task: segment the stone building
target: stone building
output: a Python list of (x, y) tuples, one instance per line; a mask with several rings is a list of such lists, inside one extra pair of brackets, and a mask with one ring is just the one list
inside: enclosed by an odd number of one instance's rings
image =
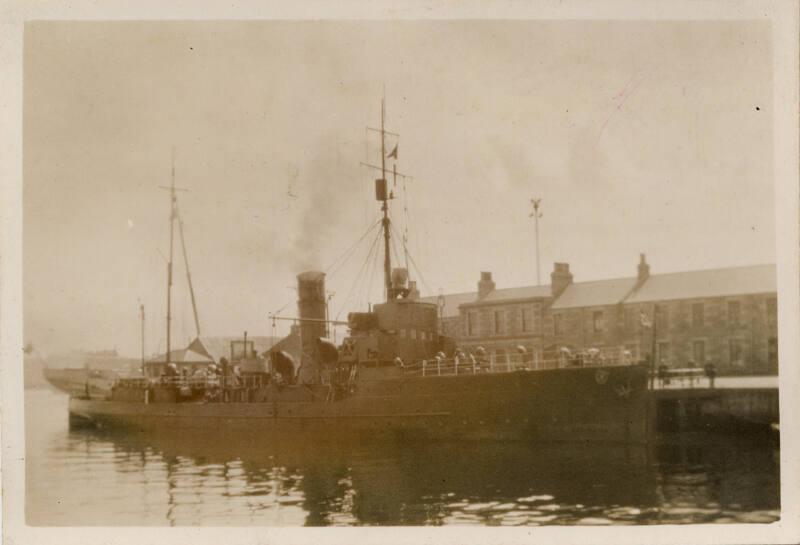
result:
[[(776, 374), (778, 362), (776, 270), (774, 265), (753, 266), (651, 275), (641, 287), (625, 299), (623, 306), (626, 316), (625, 343), (642, 343), (642, 352), (651, 353), (655, 346), (656, 361), (672, 367), (701, 366), (710, 362), (715, 364), (722, 374)], [(640, 318), (643, 314), (655, 327), (643, 328)]]
[(465, 293), (443, 294), (437, 296), (419, 297), (420, 301), (436, 304), (439, 310), (439, 320), (440, 322), (439, 333), (455, 339), (461, 338), (461, 320), (459, 308), (462, 304), (470, 302), (474, 300), (476, 296), (476, 292), (463, 292)]
[(477, 293), (473, 294), (472, 301), (460, 304), (460, 328), (459, 345), (468, 349), (473, 349), (480, 345), (500, 358), (522, 346), (531, 354), (542, 354), (547, 329), (545, 311), (552, 299), (552, 292), (550, 286), (535, 286), (516, 288), (497, 289), (490, 272), (482, 272)]
[[(482, 346), (500, 358), (522, 346), (536, 358), (550, 357), (558, 348), (628, 350), (635, 359), (650, 357), (655, 343), (656, 361), (672, 367), (699, 366), (712, 361), (722, 373), (777, 373), (777, 315), (776, 270), (774, 265), (766, 265), (651, 275), (649, 265), (642, 254), (635, 276), (597, 281), (574, 282), (568, 263), (555, 263), (550, 285), (498, 289), (490, 272), (482, 272), (475, 292), (447, 295), (427, 299), (439, 302), (443, 333), (455, 338), (458, 345), (469, 350)], [(657, 308), (655, 327), (650, 327)]]

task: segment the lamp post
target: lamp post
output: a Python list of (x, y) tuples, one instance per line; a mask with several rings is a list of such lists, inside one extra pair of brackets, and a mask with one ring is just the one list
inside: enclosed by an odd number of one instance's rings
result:
[(531, 199), (531, 204), (533, 208), (533, 212), (529, 214), (529, 217), (534, 217), (536, 242), (536, 258), (537, 280), (537, 286), (541, 284), (540, 262), (539, 241), (539, 224), (538, 220), (542, 215), (539, 210), (542, 199), (541, 198), (535, 199)]

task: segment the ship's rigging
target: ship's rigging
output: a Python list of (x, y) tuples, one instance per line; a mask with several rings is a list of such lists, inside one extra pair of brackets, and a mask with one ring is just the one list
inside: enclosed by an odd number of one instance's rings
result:
[[(380, 177), (374, 180), (376, 200), (380, 202), (380, 217), (370, 222), (364, 233), (323, 271), (328, 275), (333, 276), (355, 257), (365, 240), (369, 240), (366, 254), (353, 277), (353, 281), (346, 293), (345, 297), (339, 301), (337, 313), (330, 313), (334, 317), (333, 322), (338, 321), (347, 308), (369, 306), (375, 276), (378, 270), (378, 261), (382, 252), (383, 297), (386, 302), (400, 295), (392, 288), (392, 257), (397, 264), (404, 263), (406, 272), (411, 273), (411, 267), (427, 291), (431, 291), (408, 249), (409, 206), (406, 182), (414, 177), (397, 170), (398, 151), (400, 134), (386, 130), (385, 99), (382, 99), (380, 128), (366, 127), (367, 132), (379, 133), (380, 139), (380, 165), (361, 161), (360, 166), (380, 172)], [(402, 232), (397, 231), (389, 203), (397, 198), (397, 191), (403, 191), (403, 220)], [(270, 313), (274, 330), (276, 319), (293, 301), (291, 301)], [(387, 136), (392, 137), (391, 150), (387, 152)], [(387, 158), (392, 160), (391, 166), (387, 164)], [(398, 187), (398, 177), (402, 181)], [(391, 173), (391, 186), (388, 178)]]
[(185, 192), (189, 189), (176, 187), (175, 182), (175, 171), (174, 148), (173, 150), (170, 186), (159, 186), (160, 188), (168, 191), (170, 203), (169, 226), (169, 255), (167, 265), (167, 293), (166, 316), (166, 343), (165, 364), (171, 363), (172, 310), (173, 263), (174, 253), (174, 227), (177, 220), (183, 258), (192, 307), (197, 338), (201, 335), (200, 323), (193, 286), (184, 234), (183, 223), (178, 204), (177, 194), (181, 191)]

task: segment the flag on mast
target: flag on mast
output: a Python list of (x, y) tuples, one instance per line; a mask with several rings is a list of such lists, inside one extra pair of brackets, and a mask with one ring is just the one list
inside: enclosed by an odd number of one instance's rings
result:
[(640, 312), (640, 322), (643, 328), (652, 328), (652, 323), (644, 312)]
[(398, 145), (400, 144), (396, 144), (393, 149), (387, 156), (387, 158), (392, 158), (397, 159), (398, 157)]

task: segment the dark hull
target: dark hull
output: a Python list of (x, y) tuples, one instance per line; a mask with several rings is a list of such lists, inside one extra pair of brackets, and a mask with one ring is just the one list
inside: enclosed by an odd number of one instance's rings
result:
[(626, 367), (590, 368), (434, 377), (409, 377), (359, 382), (354, 393), (342, 400), (327, 402), (328, 386), (271, 388), (249, 393), (250, 402), (152, 402), (88, 400), (75, 397), (70, 400), (70, 419), (73, 424), (88, 424), (104, 427), (128, 427), (141, 430), (194, 428), (284, 432), (305, 431), (315, 433), (389, 435), (412, 439), (483, 439), (504, 440), (646, 442), (648, 427), (646, 369), (641, 366)]

